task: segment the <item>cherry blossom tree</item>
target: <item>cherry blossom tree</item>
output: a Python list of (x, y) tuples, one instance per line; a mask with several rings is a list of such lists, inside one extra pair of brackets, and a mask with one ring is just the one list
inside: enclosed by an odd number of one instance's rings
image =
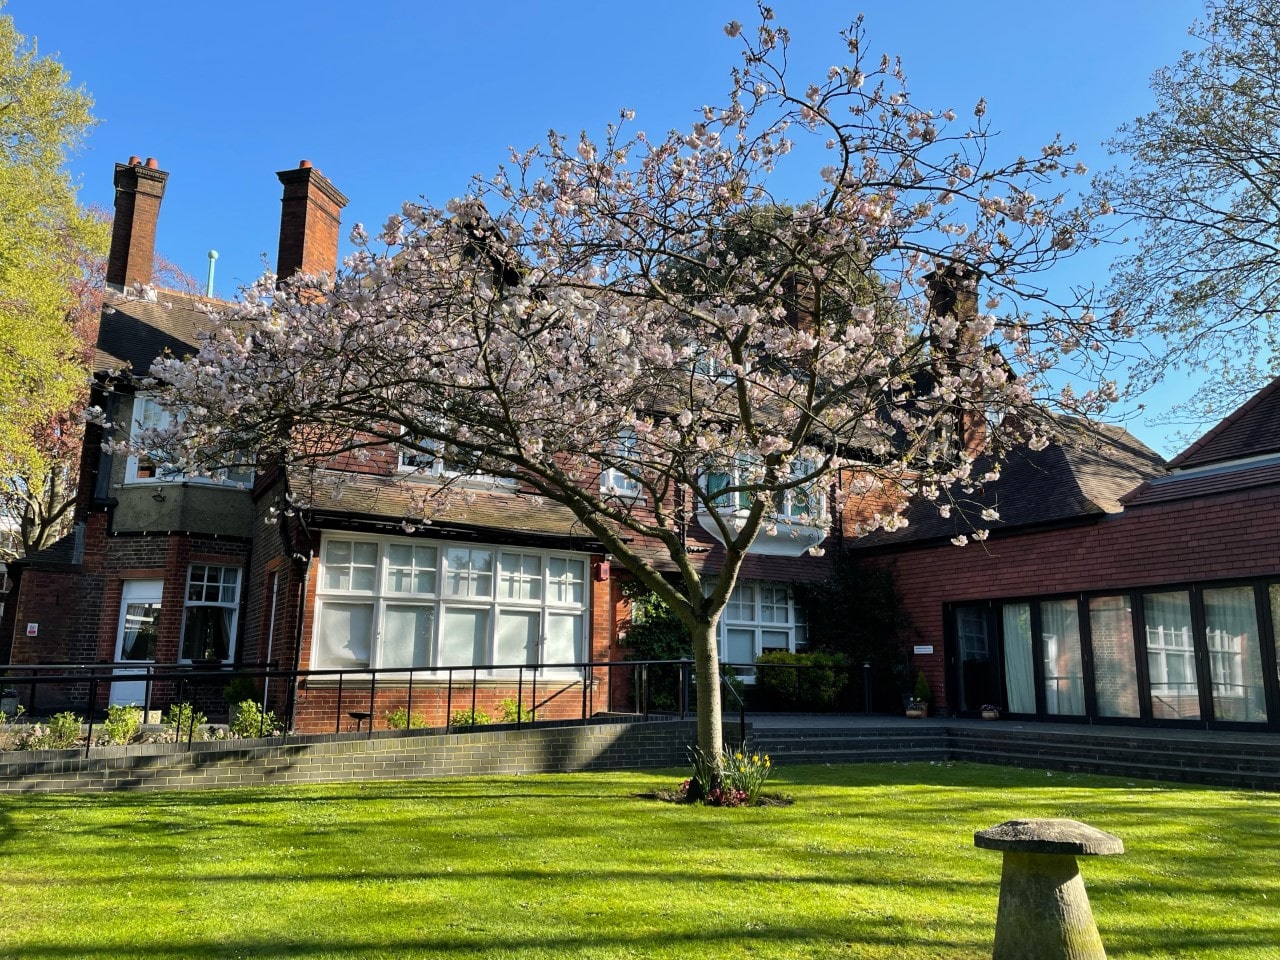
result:
[[(1092, 237), (1092, 217), (1063, 200), (1072, 147), (1056, 142), (1005, 163), (992, 162), (984, 103), (968, 121), (914, 104), (897, 60), (868, 57), (861, 19), (840, 34), (847, 64), (799, 86), (787, 72), (788, 34), (762, 6), (758, 28), (726, 27), (743, 52), (724, 105), (704, 107), (691, 129), (656, 138), (636, 129), (628, 110), (597, 139), (553, 133), (442, 207), (409, 202), (375, 235), (355, 229), (356, 250), (338, 274), (299, 278), (279, 286), (270, 275), (247, 291), (193, 358), (161, 360), (151, 371), (185, 418), (141, 443), (166, 443), (181, 461), (210, 468), (247, 449), (266, 462), (315, 465), (391, 443), (446, 456), (461, 473), (515, 479), (568, 508), (625, 568), (669, 605), (692, 635), (698, 681), (698, 745), (712, 758), (722, 750), (716, 626), (744, 559), (760, 534), (828, 524), (829, 510), (850, 509), (845, 531), (894, 526), (905, 496), (943, 499), (950, 484), (983, 482), (973, 471), (975, 456), (1023, 439), (1043, 443), (1033, 412), (1050, 373), (1072, 362), (1084, 371), (1112, 333), (1081, 304), (1053, 304), (1039, 284), (1039, 273)], [(815, 167), (811, 199), (786, 206), (770, 192), (771, 174), (792, 161)], [(723, 561), (709, 572), (685, 536), (695, 515), (724, 543)], [(1096, 411), (1114, 388), (1096, 377), (1096, 389), (1056, 393), (1055, 402), (1077, 411)], [(406, 527), (422, 525), (465, 493), (447, 485)], [(992, 423), (981, 444), (965, 443), (964, 423)]]

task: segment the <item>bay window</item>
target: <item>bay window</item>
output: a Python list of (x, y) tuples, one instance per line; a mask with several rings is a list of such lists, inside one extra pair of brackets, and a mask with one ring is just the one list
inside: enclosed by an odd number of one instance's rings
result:
[[(254, 478), (253, 470), (246, 466), (216, 470), (209, 476), (189, 475), (174, 465), (171, 456), (164, 451), (157, 450), (133, 454), (126, 460), (125, 479), (126, 484), (145, 483), (186, 482), (218, 483), (224, 481), (242, 486), (251, 486)], [(171, 414), (153, 398), (145, 395), (138, 395), (133, 398), (130, 436), (135, 436), (140, 429), (165, 429), (171, 422)]]
[(540, 550), (327, 534), (322, 546), (312, 667), (344, 669), (406, 667), (422, 668), (486, 666), (488, 676), (515, 675), (509, 668), (521, 665), (566, 669), (586, 659), (587, 557)]

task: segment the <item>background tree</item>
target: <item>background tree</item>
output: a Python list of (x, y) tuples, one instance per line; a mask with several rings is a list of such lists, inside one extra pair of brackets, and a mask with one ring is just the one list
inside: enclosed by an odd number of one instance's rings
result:
[(36, 503), (44, 500), (51, 451), (55, 456), (67, 445), (68, 415), (82, 398), (87, 378), (75, 324), (84, 320), (81, 309), (86, 259), (103, 256), (108, 238), (106, 223), (78, 207), (75, 188), (64, 166), (69, 154), (79, 147), (92, 122), (90, 97), (81, 89), (71, 87), (68, 73), (55, 59), (44, 57), (16, 31), (12, 17), (0, 15), (0, 225), (0, 420), (0, 472), (6, 492), (21, 486), (24, 496)]
[(1150, 351), (1135, 367), (1136, 386), (1147, 387), (1176, 367), (1205, 369), (1211, 376), (1209, 385), (1178, 411), (1192, 422), (1201, 422), (1237, 405), (1280, 369), (1277, 317), (1280, 313), (1280, 0), (1214, 0), (1189, 32), (1198, 44), (1151, 78), (1157, 108), (1122, 128), (1108, 146), (1126, 162), (1097, 179), (1095, 187), (1100, 197), (1140, 229), (1133, 250), (1115, 263), (1110, 290), (1111, 306), (1122, 312), (1121, 325), (1141, 334), (1151, 334)]
[[(68, 531), (72, 518), (83, 439), (83, 411), (89, 395), (90, 373), (102, 309), (106, 267), (105, 243), (98, 241), (109, 233), (110, 216), (99, 208), (88, 208), (85, 215), (98, 223), (101, 230), (87, 230), (88, 245), (83, 234), (62, 235), (63, 248), (57, 255), (63, 262), (75, 266), (69, 281), (70, 303), (62, 322), (72, 334), (76, 377), (66, 407), (56, 408), (46, 403), (44, 418), (31, 420), (21, 440), (25, 452), (10, 461), (7, 472), (0, 476), (0, 527), (14, 530), (12, 541), (0, 544), (0, 563), (43, 550)], [(200, 292), (199, 282), (162, 254), (155, 257), (153, 286), (195, 295)]]
[[(835, 503), (880, 489), (937, 499), (953, 482), (971, 482), (976, 447), (961, 442), (961, 422), (997, 407), (1009, 413), (985, 439), (994, 448), (1031, 428), (1032, 399), (1045, 393), (1044, 376), (1106, 335), (1088, 311), (1046, 309), (1035, 275), (1090, 236), (1088, 212), (1068, 209), (1052, 184), (1069, 175), (1069, 147), (1057, 142), (1003, 164), (991, 162), (982, 102), (970, 122), (914, 105), (896, 61), (866, 56), (861, 20), (840, 35), (849, 64), (799, 86), (786, 73), (788, 34), (763, 6), (758, 29), (725, 28), (744, 48), (724, 105), (704, 108), (692, 129), (656, 139), (632, 130), (630, 111), (599, 140), (552, 135), (443, 208), (409, 202), (372, 241), (357, 226), (358, 249), (338, 276), (301, 278), (277, 290), (274, 276), (262, 278), (190, 361), (162, 360), (152, 369), (186, 419), (137, 440), (141, 446), (167, 445), (184, 464), (212, 466), (241, 450), (315, 469), (314, 482), (342, 482), (321, 469), (337, 453), (396, 443), (446, 457), (459, 472), (516, 478), (571, 510), (614, 557), (673, 611), (691, 636), (698, 683), (698, 740), (705, 755), (718, 757), (722, 748), (716, 626), (747, 552), (760, 533), (828, 522), (821, 506), (838, 471), (856, 466), (857, 481), (834, 490)], [(768, 190), (769, 175), (790, 157), (817, 167), (811, 199), (791, 203), (788, 216), (752, 216), (751, 210), (785, 205)], [(981, 310), (926, 311), (927, 287), (941, 275), (953, 280), (961, 301), (973, 303), (979, 282), (988, 295)], [(709, 573), (685, 536), (700, 517), (724, 544), (723, 563)], [(845, 530), (899, 523), (891, 495)], [(1097, 409), (1111, 386), (1058, 396), (1071, 409)], [(446, 487), (404, 526), (413, 531), (457, 496)], [(637, 486), (639, 497), (600, 486), (605, 467)], [(723, 243), (727, 231), (751, 233), (738, 246)], [(304, 505), (308, 491), (299, 483), (290, 495)]]

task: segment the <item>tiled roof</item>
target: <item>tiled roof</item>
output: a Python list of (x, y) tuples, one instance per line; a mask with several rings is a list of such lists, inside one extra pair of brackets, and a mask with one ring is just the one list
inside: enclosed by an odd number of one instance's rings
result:
[[(449, 503), (439, 514), (432, 511), (439, 501), (432, 496), (442, 489), (429, 481), (325, 470), (293, 472), (290, 479), (292, 491), (306, 501), (313, 512), (323, 515), (347, 515), (357, 518), (412, 524), (427, 532), (432, 528), (469, 528), (477, 531), (579, 540), (587, 547), (596, 543), (594, 537), (567, 508), (538, 496), (501, 488), (449, 490)], [(424, 515), (430, 515), (430, 523), (424, 523)]]
[(1192, 471), (1187, 473), (1177, 472), (1153, 478), (1139, 487), (1123, 499), (1126, 507), (1193, 498), (1280, 483), (1280, 463), (1273, 459), (1269, 462), (1251, 465)]
[(222, 302), (197, 296), (160, 289), (154, 301), (133, 297), (108, 289), (104, 296), (103, 314), (94, 361), (95, 372), (122, 369), (137, 376), (146, 376), (152, 362), (166, 351), (180, 358), (197, 351), (197, 332), (210, 326), (209, 310), (218, 308)]
[(80, 564), (83, 553), (83, 525), (77, 525), (73, 530), (47, 547), (13, 562), (22, 566), (39, 567), (74, 566)]
[(1280, 452), (1280, 378), (1277, 378), (1172, 460), (1168, 466), (1172, 468), (1189, 468), (1238, 459)]
[[(1062, 436), (1039, 452), (1020, 446), (1006, 458), (999, 479), (966, 494), (957, 486), (950, 491), (951, 517), (940, 516), (939, 503), (915, 502), (903, 514), (909, 525), (894, 532), (877, 531), (853, 543), (854, 548), (886, 547), (915, 542), (947, 539), (982, 528), (994, 532), (1036, 525), (1052, 524), (1122, 511), (1121, 497), (1164, 469), (1160, 457), (1126, 431), (1114, 426), (1086, 427), (1075, 421), (1060, 421)], [(991, 459), (980, 458), (972, 472), (979, 477), (990, 470)], [(980, 516), (986, 507), (998, 510), (999, 521), (983, 521)]]

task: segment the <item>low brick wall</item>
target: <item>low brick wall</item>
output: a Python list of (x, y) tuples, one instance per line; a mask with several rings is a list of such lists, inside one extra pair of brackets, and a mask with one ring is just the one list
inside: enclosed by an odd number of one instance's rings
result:
[(0, 754), (0, 793), (183, 789), (474, 775), (502, 775), (683, 766), (687, 763), (687, 746), (696, 740), (695, 721), (635, 721), (621, 719), (544, 725), (520, 730), (500, 727), (453, 734), (428, 734), (418, 731), (382, 731), (372, 734), (305, 735), (246, 746), (244, 741), (216, 741), (191, 745), (155, 744), (94, 748), (86, 759), (81, 751), (42, 751)]

